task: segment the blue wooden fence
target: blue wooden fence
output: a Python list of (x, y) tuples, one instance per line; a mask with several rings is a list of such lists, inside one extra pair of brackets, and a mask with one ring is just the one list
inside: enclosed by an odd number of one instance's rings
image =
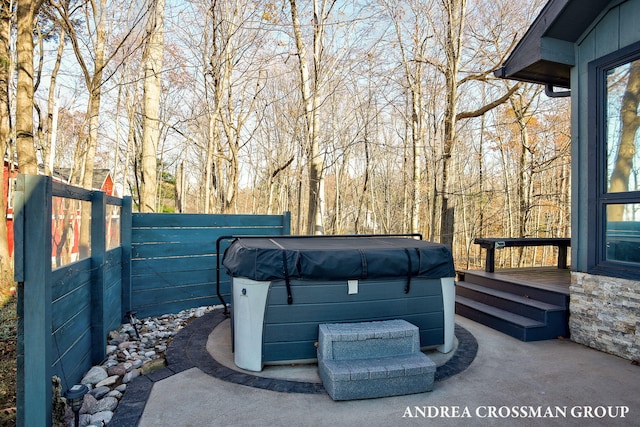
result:
[[(288, 213), (275, 215), (131, 214), (131, 199), (106, 196), (103, 192), (85, 190), (52, 182), (51, 177), (20, 175), (17, 181), (14, 203), (15, 267), (15, 280), (18, 284), (18, 426), (50, 426), (52, 421), (51, 377), (55, 375), (61, 378), (63, 391), (79, 381), (87, 370), (105, 358), (107, 333), (118, 328), (129, 311), (135, 311), (141, 317), (177, 312), (183, 309), (220, 303), (216, 293), (216, 239), (226, 235), (281, 235), (290, 233), (290, 218)], [(56, 269), (52, 269), (52, 201), (54, 196), (89, 202), (91, 206), (91, 256)], [(110, 204), (120, 208), (120, 246), (107, 250), (106, 209)], [(230, 294), (230, 279), (222, 274), (222, 297)]]
[[(219, 237), (227, 235), (269, 235), (290, 234), (288, 212), (283, 215), (233, 215), (175, 214), (145, 214), (135, 213), (132, 219), (131, 243), (132, 251), (131, 295), (125, 296), (124, 300), (130, 299), (132, 309), (136, 311), (138, 317), (145, 317), (168, 313), (174, 313), (187, 308), (221, 303), (216, 294), (216, 242)], [(223, 272), (221, 276), (221, 293), (223, 298), (230, 295), (230, 278)], [(222, 242), (220, 256), (229, 243), (227, 240)]]

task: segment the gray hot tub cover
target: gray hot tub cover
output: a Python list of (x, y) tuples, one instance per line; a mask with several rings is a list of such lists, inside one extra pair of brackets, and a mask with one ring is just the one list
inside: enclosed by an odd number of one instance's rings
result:
[(258, 281), (280, 280), (294, 278), (313, 280), (339, 280), (376, 278), (419, 277), (430, 279), (436, 279), (455, 276), (455, 272), (450, 249), (443, 245), (409, 238), (387, 237), (313, 237), (237, 238), (224, 253), (223, 264), (231, 277), (244, 277)]

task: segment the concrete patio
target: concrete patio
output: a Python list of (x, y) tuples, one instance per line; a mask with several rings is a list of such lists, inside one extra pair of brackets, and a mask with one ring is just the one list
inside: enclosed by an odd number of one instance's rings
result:
[[(420, 394), (365, 400), (335, 402), (323, 390), (314, 367), (282, 367), (265, 370), (267, 378), (233, 369), (227, 320), (217, 320), (215, 328), (210, 319), (199, 318), (177, 335), (167, 354), (168, 367), (141, 378), (130, 385), (109, 426), (142, 426), (352, 426), (443, 425), (460, 426), (493, 425), (546, 426), (626, 426), (634, 424), (640, 414), (639, 384), (640, 368), (629, 361), (565, 340), (523, 342), (456, 315), (456, 323), (472, 335), (477, 343), (477, 354), (465, 370), (436, 381), (433, 391)], [(465, 349), (458, 346), (457, 353)]]

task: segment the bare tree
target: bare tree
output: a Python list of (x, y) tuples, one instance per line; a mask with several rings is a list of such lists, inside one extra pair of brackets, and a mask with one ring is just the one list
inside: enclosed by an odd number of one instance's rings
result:
[(321, 89), (319, 73), (324, 41), (325, 22), (336, 1), (318, 0), (313, 0), (313, 51), (312, 60), (314, 75), (310, 74), (306, 47), (303, 37), (297, 1), (290, 0), (291, 13), (293, 30), (299, 62), (300, 86), (304, 107), (306, 123), (306, 129), (309, 182), (307, 220), (307, 234), (323, 234), (322, 220), (324, 200), (324, 187), (323, 174), (324, 164), (323, 157), (320, 151), (319, 130), (319, 117), (320, 89)]
[[(411, 177), (409, 214), (410, 232), (415, 233), (420, 231), (419, 217), (421, 212), (422, 198), (420, 190), (422, 180), (421, 153), (425, 146), (425, 119), (426, 115), (424, 85), (426, 59), (429, 46), (430, 30), (420, 18), (431, 12), (429, 2), (410, 2), (411, 13), (405, 14), (403, 8), (404, 4), (399, 1), (396, 5), (385, 1), (385, 6), (393, 22), (401, 58), (408, 101), (407, 121), (410, 141)], [(405, 30), (401, 27), (406, 24), (409, 28), (407, 37), (410, 41), (405, 40)], [(413, 22), (408, 20), (413, 18)]]
[(37, 174), (38, 165), (34, 143), (33, 134), (34, 77), (33, 56), (34, 49), (33, 36), (34, 19), (42, 4), (42, 0), (18, 0), (16, 4), (17, 39), (16, 43), (17, 57), (17, 77), (18, 81), (16, 99), (16, 141), (18, 160), (22, 173)]
[(58, 46), (53, 69), (51, 73), (47, 103), (46, 130), (47, 128), (46, 139), (43, 148), (43, 159), (45, 174), (50, 175), (53, 171), (54, 164), (55, 152), (55, 148), (57, 136), (57, 131), (58, 105), (56, 93), (57, 85), (57, 79), (60, 69), (66, 36), (65, 31), (63, 26), (58, 26)]
[(153, 5), (153, 11), (149, 16), (147, 27), (147, 37), (143, 56), (144, 78), (144, 105), (141, 170), (140, 207), (140, 212), (156, 212), (157, 175), (157, 157), (158, 143), (160, 135), (159, 130), (159, 110), (160, 106), (162, 62), (164, 43), (164, 10), (165, 4), (164, 0), (154, 0)]
[[(467, 0), (440, 0), (444, 35), (441, 41), (445, 57), (441, 60), (427, 58), (426, 60), (443, 74), (445, 81), (445, 100), (444, 105), (442, 159), (442, 172), (440, 178), (440, 241), (449, 246), (453, 246), (454, 226), (454, 209), (449, 202), (449, 198), (452, 193), (450, 173), (451, 161), (455, 153), (457, 124), (459, 120), (478, 117), (508, 100), (510, 95), (518, 89), (518, 84), (511, 87), (501, 96), (494, 100), (488, 102), (474, 110), (458, 112), (459, 99), (461, 86), (473, 81), (487, 81), (492, 72), (502, 61), (509, 50), (510, 46), (503, 50), (494, 52), (493, 57), (485, 59), (477, 71), (467, 71), (466, 76), (462, 77), (460, 67), (463, 53), (467, 8)], [(489, 59), (490, 65), (485, 64)]]
[[(138, 11), (137, 15), (132, 18), (115, 40), (108, 40), (107, 23), (109, 12), (115, 14), (115, 4), (109, 10), (107, 0), (92, 1), (79, 5), (72, 4), (69, 0), (59, 1), (51, 0), (51, 4), (55, 7), (68, 36), (86, 88), (89, 94), (86, 109), (85, 122), (88, 129), (86, 141), (79, 145), (76, 150), (75, 169), (72, 173), (72, 179), (86, 188), (91, 188), (93, 177), (93, 171), (98, 141), (102, 92), (104, 82), (112, 77), (113, 70), (118, 69), (140, 46), (144, 39), (138, 36), (138, 25), (147, 12), (147, 8)], [(77, 27), (76, 16), (79, 12), (84, 14), (84, 23), (87, 27), (85, 33), (92, 36), (87, 40), (82, 37), (83, 32)], [(108, 66), (113, 68), (105, 77)], [(84, 44), (90, 46), (88, 51), (84, 48)]]

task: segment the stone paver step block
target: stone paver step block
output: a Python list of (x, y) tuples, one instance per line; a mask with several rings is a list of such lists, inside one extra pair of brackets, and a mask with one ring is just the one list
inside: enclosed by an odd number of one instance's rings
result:
[(408, 355), (366, 359), (349, 360), (325, 360), (319, 364), (319, 373), (326, 391), (335, 400), (344, 400), (363, 399), (411, 394), (431, 391), (433, 388), (436, 366), (434, 362), (421, 352)]
[(419, 341), (419, 332), (417, 327), (403, 320), (335, 324), (321, 324), (319, 328), (318, 369), (325, 389), (334, 400), (349, 400), (401, 395), (431, 391), (433, 387), (436, 365), (430, 358), (420, 352)]
[(342, 360), (410, 354), (420, 350), (419, 331), (417, 327), (403, 320), (396, 320), (335, 324), (321, 324), (319, 328), (319, 357), (336, 360)]

